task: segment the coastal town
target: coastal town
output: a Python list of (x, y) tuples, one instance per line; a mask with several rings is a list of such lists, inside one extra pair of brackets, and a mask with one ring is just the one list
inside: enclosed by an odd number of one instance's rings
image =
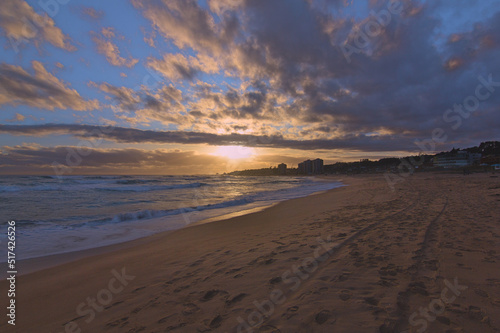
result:
[(352, 174), (375, 173), (398, 172), (398, 168), (402, 163), (412, 166), (412, 172), (433, 171), (457, 171), (466, 173), (477, 172), (483, 172), (500, 170), (500, 141), (488, 141), (482, 142), (479, 146), (463, 149), (453, 149), (447, 152), (441, 152), (434, 155), (424, 154), (399, 158), (385, 158), (377, 160), (362, 159), (355, 162), (337, 162), (333, 164), (324, 164), (324, 160), (317, 158), (312, 160), (310, 159), (300, 162), (296, 168), (289, 168), (284, 162), (275, 167), (248, 170), (236, 171), (230, 173), (231, 175), (252, 176), (275, 175), (309, 175), (332, 174)]

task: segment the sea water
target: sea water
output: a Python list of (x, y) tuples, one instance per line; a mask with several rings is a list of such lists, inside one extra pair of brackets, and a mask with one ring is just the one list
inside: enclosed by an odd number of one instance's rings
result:
[(163, 231), (178, 229), (198, 221), (244, 210), (266, 206), (284, 200), (300, 197), (341, 186), (340, 182), (310, 177), (290, 177), (286, 176), (250, 177), (222, 175), (214, 176), (69, 176), (65, 177), (39, 176), (0, 176), (0, 262), (6, 262), (7, 236), (7, 221), (16, 220), (16, 252), (17, 260), (86, 249), (113, 244), (146, 236)]

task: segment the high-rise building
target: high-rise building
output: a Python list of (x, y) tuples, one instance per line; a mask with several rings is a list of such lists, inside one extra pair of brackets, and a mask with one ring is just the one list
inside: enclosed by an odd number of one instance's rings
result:
[(301, 174), (309, 174), (310, 171), (308, 167), (311, 161), (309, 160), (305, 161), (304, 161), (298, 164), (298, 173)]
[(323, 160), (319, 158), (312, 161), (312, 174), (322, 174), (323, 172)]

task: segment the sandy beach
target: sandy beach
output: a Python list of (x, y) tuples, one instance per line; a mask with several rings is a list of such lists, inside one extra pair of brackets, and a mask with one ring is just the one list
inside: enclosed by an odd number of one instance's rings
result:
[[(455, 174), (422, 173), (410, 176), (391, 190), (382, 174), (341, 178), (347, 186), (302, 198), (285, 201), (262, 211), (160, 234), (95, 252), (42, 260), (25, 264), (26, 270), (48, 268), (16, 277), (16, 326), (6, 324), (6, 297), (1, 298), (4, 319), (0, 325), (0, 332), (322, 332), (500, 332), (500, 177), (492, 174), (475, 174), (466, 176)], [(0, 284), (1, 295), (6, 294), (10, 284), (4, 279)]]

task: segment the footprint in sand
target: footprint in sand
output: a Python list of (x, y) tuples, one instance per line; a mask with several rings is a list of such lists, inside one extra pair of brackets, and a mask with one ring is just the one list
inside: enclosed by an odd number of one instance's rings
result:
[(333, 278), (332, 277), (332, 281), (336, 281), (341, 282), (347, 280), (351, 274), (350, 272), (345, 272)]
[(133, 310), (132, 311), (133, 314), (135, 314), (139, 313), (142, 309), (141, 307), (138, 307)]
[(436, 320), (444, 324), (449, 326), (451, 323), (450, 319), (448, 317), (442, 316), (438, 316), (437, 315)]
[(175, 293), (177, 293), (181, 291), (190, 287), (190, 285), (184, 285), (186, 286), (181, 286), (175, 289), (174, 290)]
[(269, 280), (270, 284), (274, 284), (272, 285), (280, 283), (282, 280), (283, 279), (280, 276), (276, 277), (275, 277)]
[(231, 306), (240, 301), (248, 295), (249, 294), (241, 293), (239, 294), (230, 300), (225, 303), (229, 306)]
[(411, 293), (415, 294), (419, 294), (424, 296), (428, 296), (429, 295), (426, 285), (422, 282), (413, 282), (411, 283), (410, 283), (408, 288)]
[(128, 324), (128, 317), (123, 317), (123, 318), (116, 320), (112, 322), (106, 324), (107, 327), (115, 327), (117, 326), (122, 327)]
[[(173, 326), (171, 326), (167, 327), (166, 332), (169, 332), (183, 327), (187, 325), (186, 323), (180, 323), (180, 324)], [(140, 332), (138, 331), (128, 331), (131, 332)], [(144, 328), (145, 330), (145, 327)]]
[(190, 264), (189, 267), (194, 267), (199, 265), (203, 263), (204, 261), (204, 259), (200, 259)]
[(220, 327), (222, 323), (223, 319), (220, 315), (219, 315), (212, 319), (212, 320), (209, 325), (210, 328), (213, 329)]
[(273, 258), (269, 259), (268, 259), (263, 262), (263, 264), (267, 265), (271, 264), (277, 260), (275, 259), (271, 259)]
[(104, 308), (107, 309), (108, 309), (112, 307), (120, 304), (124, 302), (123, 301), (120, 301), (116, 302)]
[(189, 303), (184, 305), (184, 309), (182, 311), (183, 314), (186, 315), (190, 315), (200, 310), (200, 309), (196, 304), (192, 303)]
[(482, 310), (481, 308), (474, 306), (470, 305), (468, 309), (468, 314), (469, 318), (479, 321), (483, 321), (485, 318), (485, 314)]
[(348, 290), (343, 290), (339, 292), (339, 297), (342, 301), (346, 301), (349, 300), (352, 296), (352, 292)]
[[(332, 318), (332, 315), (329, 310), (322, 310), (322, 311), (318, 313), (315, 317), (315, 322), (320, 325), (324, 324), (325, 322), (331, 318)], [(335, 322), (336, 320), (336, 318), (333, 317), (334, 319)]]
[(374, 297), (367, 297), (363, 299), (365, 300), (364, 301), (369, 304), (375, 306), (377, 306), (379, 302), (379, 300)]
[(290, 306), (282, 316), (286, 317), (286, 319), (290, 319), (292, 317), (296, 315), (299, 308), (298, 306), (292, 306), (291, 308)]
[(280, 330), (276, 327), (272, 325), (266, 325), (261, 327), (260, 326), (259, 332), (277, 333), (281, 333), (281, 330)]
[(169, 319), (177, 315), (178, 314), (171, 314), (171, 315), (164, 317), (158, 320), (158, 323), (161, 323), (159, 324), (167, 322)]
[(234, 268), (230, 270), (225, 273), (226, 275), (233, 274), (241, 270), (243, 268)]
[(489, 297), (489, 294), (487, 292), (480, 289), (476, 289), (474, 290), (476, 294), (482, 297), (487, 298)]
[(214, 290), (207, 291), (203, 297), (199, 300), (205, 302), (210, 300), (219, 293), (219, 290), (214, 289)]

